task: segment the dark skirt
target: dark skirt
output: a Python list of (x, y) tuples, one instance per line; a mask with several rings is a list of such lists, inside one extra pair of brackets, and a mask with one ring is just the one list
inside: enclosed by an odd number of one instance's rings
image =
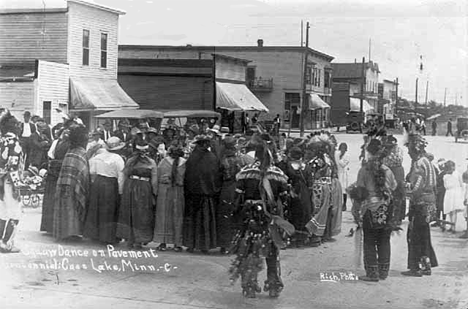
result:
[(408, 251), (408, 269), (418, 269), (421, 258), (425, 257), (429, 258), (431, 263), (431, 267), (435, 267), (439, 265), (436, 257), (435, 252), (432, 246), (431, 241), (430, 227), (427, 221), (425, 216), (416, 215), (411, 218), (407, 233)]
[(155, 202), (152, 193), (151, 182), (132, 179), (126, 179), (125, 181), (121, 204), (119, 210), (117, 233), (117, 237), (122, 238), (132, 243), (143, 243), (143, 244), (151, 242), (153, 238), (155, 213)]
[(291, 221), (290, 222), (294, 225), (296, 232), (295, 237), (299, 239), (306, 239), (309, 233), (305, 227), (307, 223), (311, 220), (313, 208), (310, 193), (310, 191), (306, 185), (300, 182), (299, 187), (299, 192), (296, 192), (297, 196), (293, 198), (291, 198), (290, 203), (289, 217)]
[(90, 202), (84, 226), (84, 237), (111, 244), (116, 242), (116, 230), (119, 201), (118, 182), (116, 178), (107, 177), (98, 175), (93, 183), (92, 183), (90, 191)]
[(236, 181), (227, 181), (229, 182), (224, 182), (221, 191), (218, 207), (216, 210), (216, 223), (217, 245), (224, 248), (228, 248), (230, 246), (233, 236), (235, 232), (235, 223), (234, 225), (232, 214), (234, 206), (234, 202), (236, 185)]
[(183, 231), (184, 236), (183, 245), (192, 249), (207, 250), (212, 249), (217, 247), (216, 223), (215, 202), (215, 197), (211, 196), (190, 194), (186, 194), (185, 200), (186, 202)]
[(43, 200), (42, 205), (42, 213), (40, 231), (44, 231), (48, 233), (52, 233), (53, 229), (54, 207), (55, 195), (58, 177), (55, 174), (49, 173), (45, 180), (45, 184)]

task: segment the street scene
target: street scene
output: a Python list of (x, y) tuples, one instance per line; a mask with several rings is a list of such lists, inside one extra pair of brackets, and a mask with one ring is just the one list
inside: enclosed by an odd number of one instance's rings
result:
[(457, 2), (377, 1), (233, 0), (40, 0), (6, 0), (0, 2), (0, 302), (4, 308), (428, 308), (468, 309), (468, 70), (466, 46), (468, 6)]

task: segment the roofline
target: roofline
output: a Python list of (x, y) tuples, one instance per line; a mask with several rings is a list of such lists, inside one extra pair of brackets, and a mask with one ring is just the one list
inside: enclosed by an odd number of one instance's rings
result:
[(214, 53), (210, 55), (214, 56), (216, 59), (216, 57), (223, 58), (227, 59), (241, 62), (246, 64), (252, 62), (251, 60), (244, 59), (230, 56), (221, 54)]
[(291, 51), (302, 52), (307, 49), (311, 53), (325, 58), (330, 61), (331, 61), (335, 58), (329, 55), (307, 47), (293, 46), (264, 46), (260, 47), (256, 46), (191, 46), (181, 46), (159, 45), (127, 45), (123, 44), (119, 46), (119, 50), (124, 50), (139, 49), (143, 50), (160, 49), (164, 49), (185, 50), (190, 49), (202, 51), (203, 50), (212, 49), (215, 53), (217, 49), (224, 50), (228, 49), (235, 50), (249, 50), (260, 51), (264, 50), (271, 51), (271, 50), (278, 51)]
[(394, 81), (386, 79), (383, 79), (383, 82), (387, 82), (391, 83), (395, 85), (399, 84), (398, 83)]
[(68, 8), (48, 8), (44, 9), (34, 8), (18, 8), (16, 9), (0, 9), (0, 13), (1, 15), (14, 14), (35, 14), (54, 13), (64, 13), (68, 12)]
[(125, 15), (126, 13), (126, 12), (120, 9), (113, 8), (102, 5), (81, 0), (67, 0), (67, 3), (70, 2), (79, 4), (103, 10), (120, 15)]

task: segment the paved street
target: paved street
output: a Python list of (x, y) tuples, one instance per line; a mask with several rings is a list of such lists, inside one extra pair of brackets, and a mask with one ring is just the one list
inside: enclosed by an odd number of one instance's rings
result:
[[(377, 283), (368, 283), (342, 278), (340, 273), (364, 275), (363, 268), (356, 265), (354, 238), (344, 237), (353, 225), (350, 212), (344, 214), (342, 233), (336, 237), (336, 241), (317, 248), (293, 249), (281, 251), (282, 273), (285, 288), (279, 299), (269, 299), (265, 293), (258, 295), (257, 299), (243, 299), (239, 282), (231, 287), (227, 273), (231, 258), (213, 253), (208, 256), (184, 253), (148, 251), (149, 256), (129, 257), (123, 246), (109, 252), (107, 247), (86, 241), (75, 244), (61, 244), (61, 248), (51, 238), (38, 232), (40, 223), (41, 209), (25, 208), (16, 243), (24, 250), (20, 254), (0, 255), (1, 280), (0, 299), (3, 308), (124, 308), (451, 308), (468, 309), (468, 241), (459, 239), (457, 235), (443, 233), (437, 228), (432, 228), (432, 239), (440, 266), (434, 269), (432, 277), (414, 278), (401, 277), (400, 272), (405, 270), (407, 253), (406, 238), (406, 221), (402, 234), (392, 236), (392, 258), (390, 275), (387, 280)], [(455, 144), (453, 138), (428, 137), (428, 150), (438, 158), (453, 159), (459, 169), (466, 168), (468, 153), (468, 144)], [(355, 179), (359, 166), (357, 159), (363, 135), (357, 134), (337, 134), (337, 140), (348, 144), (352, 160), (351, 167), (351, 178)], [(321, 274), (335, 274), (339, 280), (335, 282), (321, 281)], [(52, 270), (54, 255), (64, 269)], [(409, 167), (409, 157), (405, 156), (405, 169)], [(87, 269), (74, 270), (70, 268), (83, 268), (83, 264)], [(262, 284), (265, 276), (264, 271), (260, 280)], [(76, 254), (89, 256), (65, 256)]]

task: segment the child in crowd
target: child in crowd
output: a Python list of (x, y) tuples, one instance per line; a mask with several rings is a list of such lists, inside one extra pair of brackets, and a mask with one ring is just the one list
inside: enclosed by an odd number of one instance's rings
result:
[(444, 214), (448, 214), (449, 221), (454, 225), (450, 227), (449, 232), (455, 233), (457, 229), (462, 229), (464, 205), (463, 206), (464, 199), (463, 182), (460, 174), (456, 171), (455, 167), (455, 163), (452, 161), (447, 161), (446, 166), (447, 172), (443, 179), (444, 183), (444, 186), (446, 190), (444, 200)]

